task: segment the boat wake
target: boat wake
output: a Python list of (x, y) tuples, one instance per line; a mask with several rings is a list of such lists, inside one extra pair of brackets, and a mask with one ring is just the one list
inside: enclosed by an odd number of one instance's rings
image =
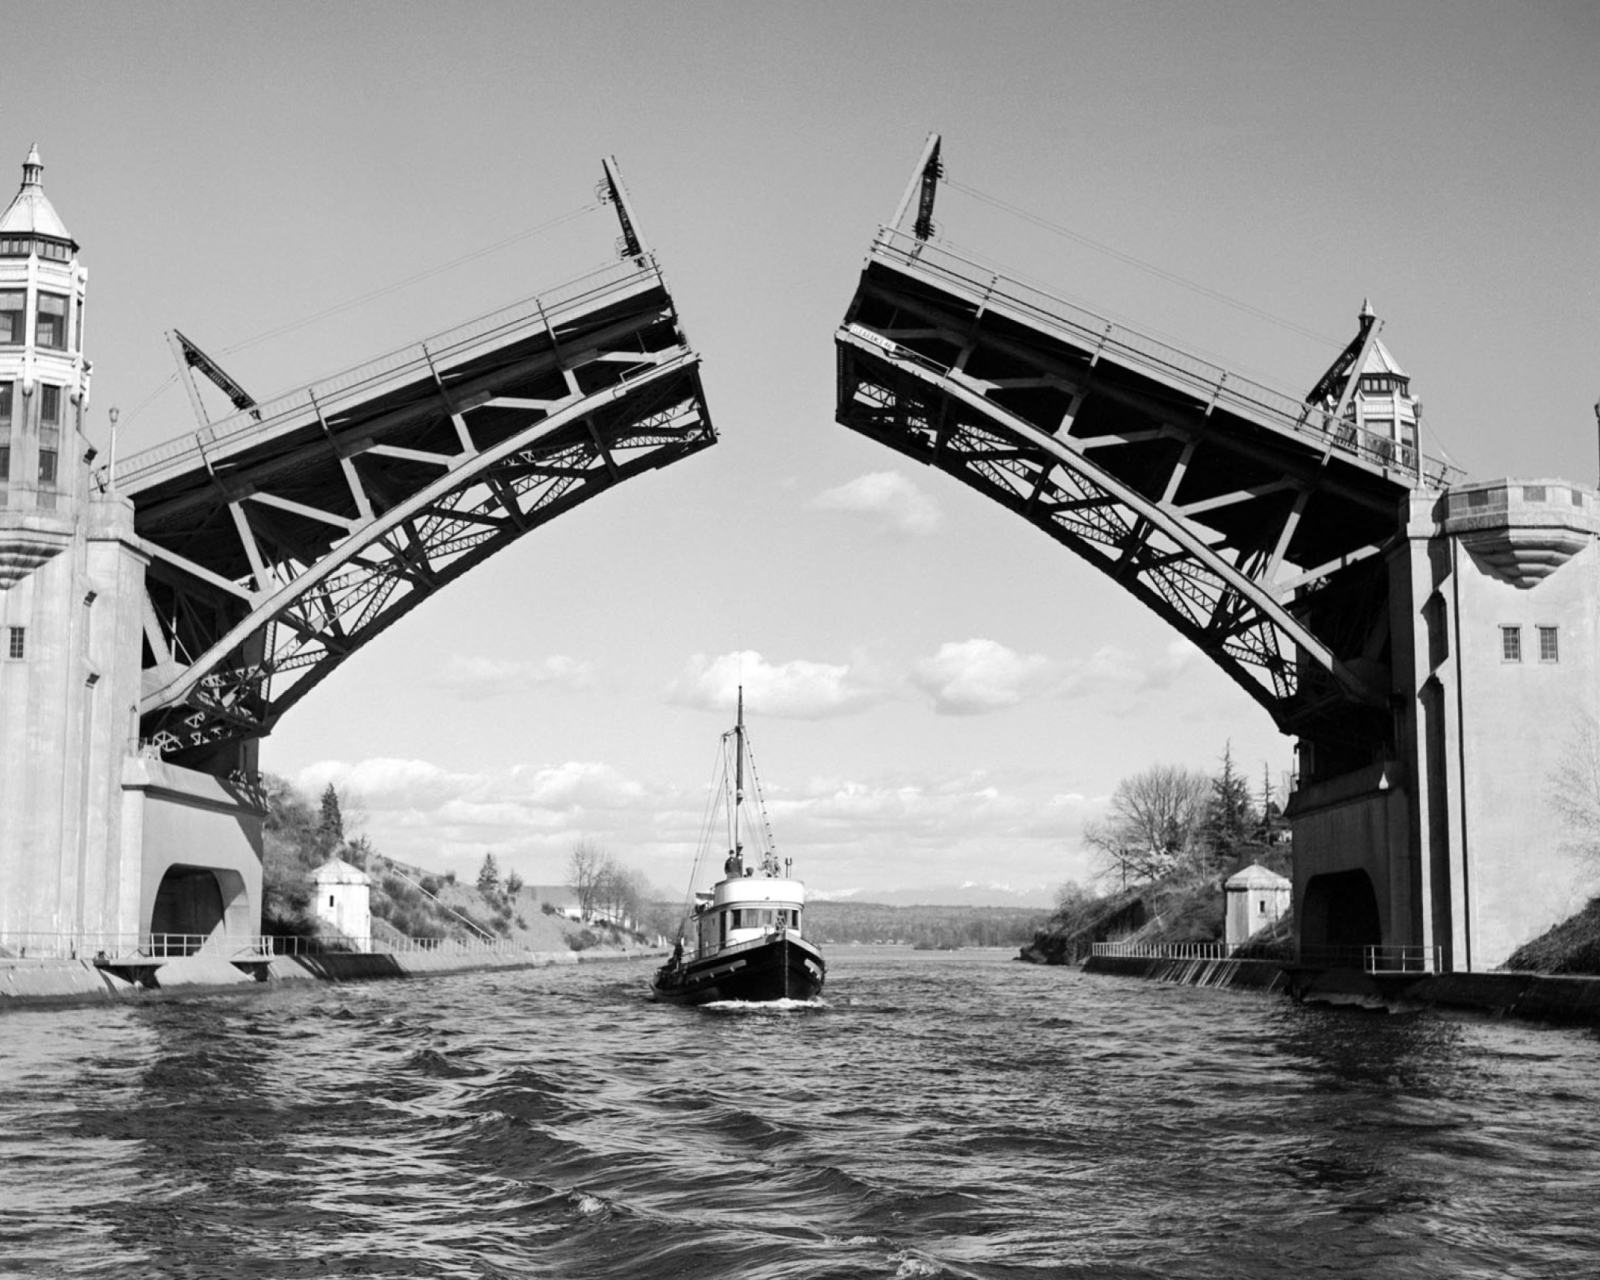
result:
[(830, 1005), (820, 997), (804, 1000), (785, 998), (759, 1001), (737, 1000), (711, 1001), (698, 1006), (701, 1010), (733, 1015), (746, 1014), (753, 1015), (827, 1009)]

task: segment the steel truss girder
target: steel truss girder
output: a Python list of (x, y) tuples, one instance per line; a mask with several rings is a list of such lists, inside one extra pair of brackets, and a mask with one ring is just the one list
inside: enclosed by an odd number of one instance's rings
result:
[[(667, 465), (715, 442), (699, 383), (698, 356), (681, 343), (634, 360), (628, 375), (590, 393), (520, 406), (527, 424), (482, 451), (472, 445), (473, 414), (487, 408), (505, 414), (508, 404), (483, 395), (472, 408), (451, 407), (461, 433), (459, 453), (429, 455), (438, 477), (408, 493), (387, 485), (377, 462), (385, 454), (368, 440), (356, 455), (369, 460), (359, 474), (349, 469), (349, 451), (340, 452), (361, 515), (353, 519), (253, 490), (229, 495), (240, 537), (250, 553), (250, 581), (234, 582), (147, 539), (150, 562), (146, 638), (150, 651), (141, 710), (143, 735), (164, 752), (200, 750), (228, 739), (259, 737), (345, 658), (444, 586), (517, 538), (585, 500), (649, 469)], [(326, 549), (301, 547), (275, 519), (285, 509), (338, 527), (339, 539)], [(414, 450), (389, 449), (412, 463), (423, 461)]]
[[(1310, 705), (1302, 686), (1309, 665), (1327, 674), (1317, 701), (1382, 707), (1385, 695), (1351, 670), (1342, 657), (1301, 622), (1272, 584), (1305, 502), (1300, 495), (1286, 524), (1269, 528), (1260, 546), (1231, 545), (1176, 501), (1191, 446), (1158, 487), (1163, 496), (1154, 498), (1099, 464), (1080, 441), (1048, 431), (995, 401), (958, 367), (943, 368), (904, 346), (887, 326), (877, 333), (853, 322), (838, 330), (839, 382), (838, 421), (892, 448), (945, 471), (1026, 519), (1113, 578), (1202, 649), (1271, 714), (1285, 732), (1300, 732)], [(1180, 424), (1162, 429), (1193, 444), (1206, 442), (1204, 427)], [(1257, 496), (1244, 489), (1227, 499), (1241, 503)], [(1206, 511), (1225, 504), (1214, 498), (1194, 504)], [(1294, 490), (1292, 481), (1271, 483), (1271, 492)]]

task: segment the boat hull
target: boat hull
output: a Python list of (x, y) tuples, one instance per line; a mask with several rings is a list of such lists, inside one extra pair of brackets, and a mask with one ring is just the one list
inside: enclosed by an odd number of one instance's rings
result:
[(651, 994), (655, 1000), (682, 1005), (699, 1005), (721, 1001), (764, 1002), (783, 1000), (809, 1001), (820, 995), (825, 979), (825, 963), (819, 950), (803, 939), (789, 935), (774, 935), (758, 942), (741, 944), (677, 966), (669, 964), (658, 970), (652, 981)]

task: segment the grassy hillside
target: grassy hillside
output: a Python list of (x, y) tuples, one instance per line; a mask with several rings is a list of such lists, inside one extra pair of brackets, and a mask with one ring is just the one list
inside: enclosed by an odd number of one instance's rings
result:
[(1501, 967), (1506, 970), (1563, 975), (1600, 975), (1600, 897), (1591, 900), (1585, 909), (1517, 950)]
[(458, 883), (453, 873), (441, 875), (385, 857), (363, 838), (345, 841), (335, 799), (325, 796), (320, 813), (281, 779), (269, 778), (263, 857), (263, 933), (283, 936), (322, 937), (324, 928), (311, 909), (310, 873), (334, 855), (361, 867), (372, 879), (373, 938), (383, 942), (404, 938), (499, 939), (537, 951), (581, 950), (596, 946), (640, 945), (640, 936), (609, 926), (583, 925), (554, 913), (554, 904), (540, 901), (535, 890), (514, 880), (485, 888)]
[[(1221, 942), (1225, 933), (1225, 881), (1238, 867), (1222, 873), (1184, 869), (1155, 881), (1096, 898), (1081, 896), (1063, 904), (1024, 949), (1022, 959), (1048, 964), (1074, 964), (1089, 956), (1093, 942), (1129, 940), (1156, 945)], [(1251, 940), (1259, 947), (1287, 953), (1293, 921), (1286, 917), (1266, 936)]]

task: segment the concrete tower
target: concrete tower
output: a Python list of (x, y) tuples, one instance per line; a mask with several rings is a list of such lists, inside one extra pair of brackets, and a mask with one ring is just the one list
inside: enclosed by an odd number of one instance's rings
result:
[(78, 259), (78, 247), (43, 190), (40, 154), (30, 149), (18, 193), (0, 217), (0, 947), (36, 953), (131, 950), (150, 931), (205, 936), (254, 933), (260, 902), (260, 811), (235, 785), (163, 764), (141, 752), (138, 735), (147, 558), (134, 532), (133, 505), (92, 481), (93, 450), (83, 432), (91, 374), (84, 347), (87, 272)]
[[(1502, 964), (1518, 947), (1579, 910), (1597, 887), (1596, 869), (1563, 814), (1562, 798), (1592, 793), (1600, 734), (1600, 496), (1589, 486), (1554, 478), (1510, 478), (1413, 492), (1399, 512), (1399, 530), (1384, 552), (1386, 596), (1363, 667), (1389, 694), (1389, 739), (1370, 760), (1355, 760), (1336, 743), (1300, 741), (1300, 784), (1289, 805), (1295, 852), (1295, 901), (1302, 944), (1383, 947), (1394, 953), (1380, 964), (1437, 964), (1450, 971), (1486, 970)], [(1312, 395), (1325, 403), (1337, 397), (1342, 416), (1371, 432), (1387, 459), (1412, 466), (1420, 411), (1405, 373), (1377, 337), (1369, 307), (1363, 309), (1359, 334)], [(1352, 599), (1335, 595), (1330, 608), (1347, 607)]]

